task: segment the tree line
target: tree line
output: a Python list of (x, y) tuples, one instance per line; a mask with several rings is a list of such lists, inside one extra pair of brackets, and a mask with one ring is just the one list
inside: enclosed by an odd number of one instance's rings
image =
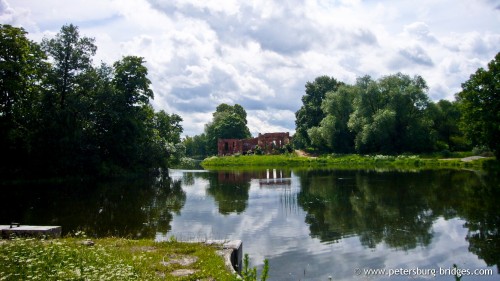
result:
[(430, 100), (427, 94), (428, 88), (424, 79), (417, 75), (412, 77), (399, 73), (375, 80), (368, 76), (359, 77), (353, 85), (341, 82), (332, 77), (322, 76), (306, 84), (306, 92), (302, 99), (303, 105), (296, 113), (296, 133), (294, 137), (295, 148), (307, 148), (322, 152), (347, 153), (379, 153), (390, 154), (461, 151), (469, 150), (474, 147), (484, 151), (493, 151), (498, 159), (500, 151), (500, 75), (499, 69), (500, 52), (488, 65), (488, 70), (480, 68), (462, 86), (462, 91), (456, 94), (456, 101), (441, 100), (436, 103)]
[[(213, 114), (213, 119), (205, 125), (204, 133), (192, 137), (186, 136), (181, 143), (182, 119), (179, 115), (154, 110), (149, 102), (154, 97), (144, 59), (136, 56), (126, 56), (110, 65), (103, 63), (97, 66), (92, 63), (97, 47), (93, 38), (80, 36), (78, 27), (70, 24), (62, 27), (58, 34), (39, 43), (29, 40), (25, 29), (0, 24), (0, 146), (3, 150), (0, 165), (0, 177), (47, 177), (86, 174), (102, 176), (144, 172), (167, 168), (178, 161), (184, 155), (199, 158), (217, 154), (217, 138), (251, 138), (247, 123), (247, 113), (241, 105), (220, 104)], [(385, 76), (377, 80), (367, 76), (359, 77), (352, 86), (325, 75), (306, 83), (302, 106), (296, 113), (296, 132), (293, 138), (294, 147), (328, 153), (381, 153), (388, 154), (463, 151), (476, 147), (494, 152), (498, 159), (500, 151), (500, 101), (499, 52), (486, 69), (479, 68), (462, 86), (462, 91), (456, 95), (456, 101), (441, 100), (433, 103), (427, 95), (428, 88), (424, 79), (417, 75), (412, 77), (401, 73)]]
[(109, 176), (127, 173), (140, 173), (168, 167), (184, 151), (179, 139), (182, 132), (180, 116), (163, 111), (155, 112), (150, 103), (154, 97), (144, 59), (136, 56), (126, 56), (110, 65), (103, 63), (95, 67), (93, 60), (97, 47), (93, 38), (80, 36), (77, 25), (66, 25), (52, 38), (44, 38), (40, 44), (29, 40), (25, 29), (1, 24), (0, 30), (0, 146), (3, 150), (0, 162), (0, 177), (51, 177), (86, 174), (100, 176)]
[[(427, 95), (428, 87), (424, 79), (417, 75), (412, 77), (401, 73), (385, 76), (375, 81), (371, 76), (358, 77), (354, 84), (350, 85), (328, 76), (317, 77), (313, 82), (307, 82), (302, 100), (303, 105), (295, 114), (296, 133), (293, 137), (293, 148), (312, 150), (321, 153), (395, 154), (440, 152), (445, 155), (455, 151), (469, 151), (474, 148), (478, 152), (487, 153), (494, 152), (498, 160), (500, 151), (500, 88), (499, 53), (488, 65), (488, 69), (478, 69), (462, 86), (462, 91), (456, 94), (456, 101), (441, 100), (437, 102), (431, 101)], [(238, 103), (233, 106), (221, 103), (213, 114), (213, 120), (205, 125), (204, 133), (192, 137), (186, 136), (183, 142), (186, 148), (186, 155), (201, 159), (208, 156), (217, 154), (217, 138), (247, 138), (251, 136), (248, 130), (245, 110)]]

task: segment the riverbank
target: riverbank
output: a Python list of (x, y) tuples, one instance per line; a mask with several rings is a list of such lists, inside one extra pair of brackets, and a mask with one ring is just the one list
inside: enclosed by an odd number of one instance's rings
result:
[(295, 153), (280, 155), (241, 155), (217, 157), (211, 157), (207, 158), (200, 163), (202, 167), (208, 169), (230, 167), (277, 167), (324, 167), (349, 168), (375, 168), (379, 167), (398, 168), (472, 168), (481, 169), (486, 162), (494, 160), (494, 158), (478, 157), (456, 158), (426, 158), (416, 155), (401, 155), (397, 156), (381, 155), (323, 155), (318, 157), (299, 155)]
[(236, 280), (234, 275), (227, 270), (223, 258), (216, 252), (221, 250), (221, 245), (209, 245), (198, 243), (184, 243), (175, 241), (163, 242), (155, 242), (151, 240), (134, 240), (119, 238), (103, 238), (91, 240), (73, 237), (50, 240), (28, 239), (0, 240), (0, 280), (189, 280)]

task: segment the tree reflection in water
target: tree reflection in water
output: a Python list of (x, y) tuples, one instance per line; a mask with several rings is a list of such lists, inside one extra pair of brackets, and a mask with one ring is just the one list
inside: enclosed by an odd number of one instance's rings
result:
[(381, 243), (396, 249), (407, 250), (430, 244), (433, 236), (432, 230), (433, 222), (441, 216), (447, 219), (458, 217), (463, 218), (468, 231), (466, 239), (469, 243), (469, 250), (479, 256), (490, 266), (497, 265), (497, 271), (500, 264), (500, 205), (498, 201), (500, 194), (498, 170), (494, 170), (480, 173), (471, 171), (441, 170), (410, 172), (355, 170), (357, 171), (328, 170), (297, 171), (300, 180), (301, 190), (298, 194), (298, 204), (307, 212), (306, 222), (309, 226), (311, 236), (327, 243), (334, 243), (345, 237), (357, 235), (364, 246), (374, 248)]
[(206, 192), (213, 197), (218, 205), (218, 209), (221, 214), (226, 215), (233, 213), (239, 214), (245, 211), (248, 203), (250, 186), (251, 177), (250, 173), (226, 172), (221, 171), (216, 173), (206, 173), (209, 184)]
[(23, 224), (44, 225), (62, 225), (64, 234), (81, 230), (92, 236), (105, 236), (109, 235), (136, 238), (154, 238), (157, 232), (168, 233), (173, 213), (179, 213), (185, 203), (186, 195), (183, 191), (180, 181), (173, 181), (168, 177), (151, 178), (127, 179), (95, 183), (89, 182), (56, 183), (13, 185), (2, 186), (2, 191), (9, 199), (5, 206), (5, 212), (0, 213), (0, 221), (16, 221)]
[(430, 245), (433, 238), (433, 226), (438, 218), (450, 219), (457, 218), (465, 221), (469, 251), (478, 256), (491, 266), (500, 264), (500, 203), (500, 178), (498, 169), (477, 172), (462, 170), (423, 170), (411, 172), (360, 170), (295, 170), (266, 169), (268, 170), (238, 171), (182, 172), (182, 177), (172, 179), (168, 177), (131, 179), (94, 183), (86, 182), (24, 185), (14, 184), (1, 186), (4, 201), (0, 219), (1, 223), (17, 222), (38, 225), (62, 225), (65, 233), (82, 229), (94, 237), (107, 235), (154, 238), (156, 234), (169, 232), (174, 214), (179, 214), (186, 203), (186, 194), (182, 188), (186, 186), (206, 185), (207, 195), (213, 197), (220, 214), (245, 216), (252, 188), (269, 189), (263, 193), (267, 196), (279, 196), (279, 202), (288, 214), (301, 208), (305, 211), (305, 220), (311, 237), (316, 238), (325, 243), (335, 243), (346, 237), (358, 237), (362, 245), (372, 249), (383, 243), (387, 247), (405, 251)]
[(466, 238), (469, 243), (469, 251), (477, 255), (482, 259), (490, 266), (497, 265), (497, 274), (500, 274), (500, 183), (500, 170), (490, 170), (487, 174), (480, 177), (480, 184), (467, 186), (467, 201), (462, 202), (463, 206), (457, 211), (459, 215), (464, 217), (467, 221), (465, 225), (468, 229), (468, 233)]
[(209, 184), (207, 190), (208, 194), (212, 196), (217, 203), (220, 214), (227, 215), (233, 213), (239, 214), (245, 211), (248, 204), (249, 194), (252, 179), (258, 180), (261, 187), (265, 186), (286, 185), (290, 184), (291, 171), (287, 170), (267, 169), (262, 170), (240, 171), (219, 171), (208, 173), (197, 174), (208, 180)]

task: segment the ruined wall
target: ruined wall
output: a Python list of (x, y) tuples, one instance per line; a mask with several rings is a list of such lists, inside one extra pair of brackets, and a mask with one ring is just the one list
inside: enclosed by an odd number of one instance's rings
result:
[(253, 151), (258, 144), (258, 139), (256, 138), (252, 138), (250, 139), (246, 139), (242, 140), (242, 153), (245, 154), (249, 151)]
[(289, 143), (290, 143), (291, 139), (288, 132), (279, 132), (277, 133), (273, 133), (259, 134), (258, 139), (258, 143), (259, 147), (261, 147), (266, 154), (272, 153), (275, 149), (281, 148), (285, 145)]
[(232, 155), (236, 153), (246, 154), (248, 152), (254, 150), (257, 145), (263, 150), (265, 154), (271, 154), (277, 149), (281, 148), (287, 144), (291, 143), (291, 138), (288, 132), (280, 132), (276, 133), (271, 133), (259, 134), (257, 138), (243, 139), (218, 139), (218, 156), (228, 155)]
[(242, 144), (241, 140), (237, 139), (218, 139), (218, 155), (222, 156), (223, 155), (231, 155), (239, 152), (240, 154), (242, 151)]

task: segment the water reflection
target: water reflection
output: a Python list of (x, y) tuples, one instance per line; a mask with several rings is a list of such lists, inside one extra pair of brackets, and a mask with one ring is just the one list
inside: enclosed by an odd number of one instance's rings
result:
[(406, 251), (420, 247), (428, 246), (433, 240), (433, 225), (439, 216), (448, 219), (459, 217), (466, 220), (464, 226), (468, 229), (466, 239), (469, 243), (469, 251), (477, 255), (490, 266), (497, 265), (497, 270), (500, 263), (500, 208), (498, 202), (500, 195), (498, 171), (492, 171), (485, 173), (446, 170), (432, 171), (407, 172), (341, 171), (315, 171), (297, 172), (300, 179), (301, 190), (297, 196), (299, 205), (307, 212), (305, 221), (309, 226), (311, 237), (318, 238), (323, 242), (333, 243), (350, 236), (357, 236), (362, 244), (369, 248), (375, 248), (381, 243), (392, 248)]
[(390, 172), (382, 173), (359, 171), (317, 171), (315, 175), (300, 175), (302, 189), (298, 195), (299, 203), (308, 213), (305, 221), (310, 225), (311, 235), (327, 242), (333, 242), (346, 236), (358, 234), (362, 244), (373, 249), (378, 244), (384, 242), (391, 247), (406, 250), (421, 246), (428, 245), (432, 237), (431, 229), (432, 223), (436, 216), (430, 209), (424, 198), (425, 190), (421, 188), (429, 185), (420, 174), (403, 174)]
[(194, 173), (186, 171), (184, 173), (187, 177), (192, 178), (196, 177), (204, 179), (208, 181), (207, 194), (213, 197), (218, 206), (218, 210), (221, 214), (226, 215), (233, 213), (238, 214), (244, 212), (248, 204), (249, 196), (249, 192), (252, 180), (257, 180), (261, 187), (275, 188), (287, 186), (291, 185), (291, 171), (278, 169), (266, 169), (262, 170), (238, 171), (219, 171), (207, 173)]
[[(265, 257), (271, 262), (270, 280), (327, 280), (331, 274), (335, 280), (353, 280), (353, 268), (422, 268), (451, 267), (454, 263), (463, 268), (482, 268), (500, 265), (500, 206), (498, 202), (500, 177), (498, 171), (433, 170), (408, 172), (361, 170), (348, 171), (330, 170), (293, 170), (277, 168), (273, 169), (234, 171), (172, 171), (170, 177), (115, 181), (103, 183), (90, 183), (19, 185), (2, 186), (4, 207), (0, 213), (0, 224), (18, 221), (24, 224), (62, 225), (64, 231), (84, 230), (95, 236), (111, 235), (167, 239), (172, 235), (193, 238), (240, 239), (244, 241), (245, 252), (250, 254), (252, 265), (260, 266)], [(482, 280), (499, 279), (496, 275)], [(441, 276), (439, 280), (453, 280)]]
[(500, 190), (499, 186), (500, 180), (500, 171), (490, 171), (488, 176), (480, 177), (481, 184), (474, 186), (469, 186), (465, 191), (468, 200), (463, 202), (461, 207), (457, 212), (459, 215), (464, 217), (467, 221), (464, 226), (468, 228), (466, 239), (469, 243), (469, 251), (477, 255), (482, 259), (490, 266), (497, 265), (497, 274), (500, 274), (500, 206), (499, 202), (500, 196)]
[(234, 212), (238, 214), (242, 213), (246, 208), (248, 204), (250, 184), (251, 177), (249, 173), (238, 173), (221, 172), (217, 173), (205, 173), (206, 177), (209, 182), (209, 185), (206, 192), (213, 197), (218, 205), (218, 209), (220, 213), (226, 215)]
[(34, 225), (62, 225), (64, 233), (82, 230), (92, 236), (105, 236), (110, 235), (135, 238), (142, 237), (154, 238), (157, 232), (166, 233), (170, 230), (170, 223), (174, 214), (179, 214), (187, 198), (180, 181), (173, 181), (168, 177), (120, 180), (96, 183), (85, 182), (13, 185), (1, 186), (4, 198), (2, 211), (0, 215), (0, 222), (4, 223), (17, 222)]

